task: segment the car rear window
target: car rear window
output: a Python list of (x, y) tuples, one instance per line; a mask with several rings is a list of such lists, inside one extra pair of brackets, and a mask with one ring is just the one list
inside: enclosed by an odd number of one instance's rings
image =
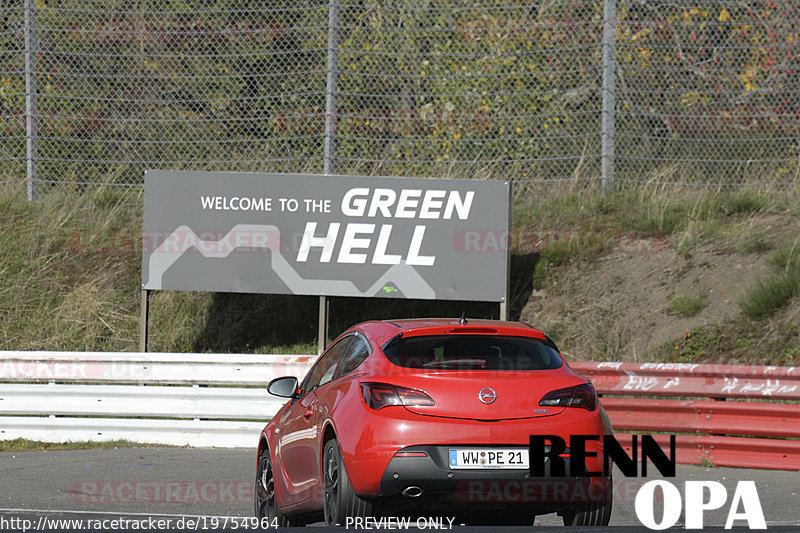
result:
[(556, 369), (562, 365), (562, 360), (557, 351), (545, 341), (527, 337), (466, 335), (442, 335), (434, 336), (399, 338), (384, 347), (384, 352), (389, 361), (398, 366), (417, 369), (440, 370), (469, 370), (530, 371)]

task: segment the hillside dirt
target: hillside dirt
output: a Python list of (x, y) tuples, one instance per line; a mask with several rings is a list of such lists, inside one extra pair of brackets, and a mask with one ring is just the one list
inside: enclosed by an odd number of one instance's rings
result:
[[(557, 267), (539, 287), (535, 287), (521, 314), (521, 319), (549, 333), (572, 360), (602, 360), (645, 361), (672, 356), (668, 350), (682, 350), (697, 330), (711, 329), (725, 345), (732, 343), (742, 348), (763, 343), (769, 336), (794, 335), (800, 319), (800, 303), (796, 296), (789, 307), (770, 319), (741, 327), (743, 316), (739, 303), (749, 285), (772, 268), (769, 262), (770, 253), (780, 244), (800, 234), (800, 221), (793, 217), (763, 216), (747, 220), (748, 234), (758, 234), (761, 240), (756, 250), (746, 253), (739, 237), (722, 236), (703, 241), (701, 246), (680, 252), (680, 239), (673, 236), (660, 246), (633, 246), (571, 261)], [(687, 296), (701, 302), (702, 309), (695, 316), (683, 316), (675, 311), (670, 301), (677, 296)], [(743, 335), (759, 335), (761, 343), (734, 338)], [(762, 339), (760, 330), (767, 332)]]

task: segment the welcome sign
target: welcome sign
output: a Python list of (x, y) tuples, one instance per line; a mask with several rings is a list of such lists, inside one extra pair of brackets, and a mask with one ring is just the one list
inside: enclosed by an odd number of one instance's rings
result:
[(470, 240), (476, 235), (509, 235), (509, 182), (456, 179), (388, 178), (345, 176), (169, 171), (146, 171), (145, 176), (142, 288), (148, 290), (185, 290), (312, 295), (503, 301), (506, 285), (508, 251), (504, 242), (478, 248)]

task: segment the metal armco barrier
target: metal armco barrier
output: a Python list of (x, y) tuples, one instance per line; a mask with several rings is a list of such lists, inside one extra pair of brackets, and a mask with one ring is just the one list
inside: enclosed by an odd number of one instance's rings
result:
[[(273, 378), (287, 375), (304, 376), (317, 356), (287, 355), (41, 352), (0, 352), (0, 440), (21, 437), (50, 442), (125, 439), (136, 442), (177, 445), (255, 447), (259, 430), (284, 402), (267, 394), (265, 385)], [(755, 367), (735, 365), (600, 363), (570, 363), (574, 370), (592, 379), (621, 442), (630, 442), (629, 434), (654, 434), (659, 444), (666, 445), (669, 434), (677, 434), (676, 451), (678, 462), (691, 464), (706, 461), (722, 466), (800, 470), (800, 380), (800, 367)]]
[[(619, 439), (623, 442), (631, 442), (628, 433), (639, 434), (657, 432), (675, 434), (677, 462), (691, 464), (709, 461), (713, 465), (788, 470), (800, 470), (800, 404), (800, 368), (760, 366), (606, 362), (602, 363), (570, 363), (574, 370), (591, 379), (599, 394)], [(668, 444), (668, 435), (654, 435), (661, 446)]]
[(20, 437), (46, 442), (127, 440), (144, 443), (206, 447), (256, 447), (260, 430), (285, 401), (269, 395), (265, 385), (273, 378), (287, 375), (304, 376), (317, 356), (306, 355), (188, 354), (156, 353), (10, 352), (0, 352), (0, 441)]

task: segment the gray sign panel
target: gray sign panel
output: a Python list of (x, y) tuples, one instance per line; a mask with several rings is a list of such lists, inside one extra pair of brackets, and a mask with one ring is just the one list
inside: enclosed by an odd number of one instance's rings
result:
[(350, 296), (503, 301), (506, 282), (509, 183), (494, 181), (204, 172), (146, 171), (145, 176), (142, 289)]

